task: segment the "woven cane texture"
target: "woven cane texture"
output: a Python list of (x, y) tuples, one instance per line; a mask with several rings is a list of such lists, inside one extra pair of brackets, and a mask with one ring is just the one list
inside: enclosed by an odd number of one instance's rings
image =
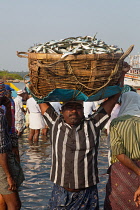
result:
[(94, 55), (71, 55), (66, 58), (61, 60), (60, 55), (56, 56), (56, 55), (49, 54), (47, 59), (46, 54), (34, 53), (28, 53), (28, 63), (29, 71), (30, 83), (29, 87), (32, 93), (37, 97), (44, 97), (52, 91), (57, 88), (66, 89), (71, 89), (78, 90), (82, 92), (88, 96), (95, 94), (98, 90), (107, 85), (116, 85), (121, 73), (122, 69), (122, 60), (119, 64), (116, 72), (114, 72), (115, 67), (118, 61), (122, 54), (110, 55), (106, 54)]

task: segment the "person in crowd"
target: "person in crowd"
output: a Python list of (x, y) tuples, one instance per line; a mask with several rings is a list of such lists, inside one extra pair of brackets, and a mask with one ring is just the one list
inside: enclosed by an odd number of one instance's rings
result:
[[(62, 109), (62, 115), (58, 115), (53, 108), (49, 103), (39, 103), (41, 111), (50, 129), (51, 136), (52, 152), (52, 159), (51, 180), (54, 184), (52, 195), (47, 208), (52, 210), (53, 209), (76, 209), (74, 210), (83, 209), (91, 209), (95, 210), (99, 209), (98, 198), (98, 193), (97, 189), (98, 177), (97, 158), (98, 150), (99, 138), (101, 130), (109, 119), (109, 116), (121, 93), (119, 93), (109, 98), (109, 99), (104, 102), (96, 112), (87, 119), (84, 117), (83, 102), (79, 101), (69, 101), (63, 104)], [(124, 67), (119, 82), (120, 86), (124, 85), (123, 84), (125, 72), (129, 70), (130, 66), (126, 63), (124, 63)]]
[[(16, 156), (18, 161), (20, 162), (19, 152), (18, 145), (18, 138), (15, 126), (15, 104), (13, 99), (12, 98), (12, 91), (15, 89), (12, 89), (9, 85), (5, 84), (4, 83), (6, 91), (6, 96), (9, 98), (11, 106), (11, 114), (12, 118), (10, 131), (9, 132), (11, 140), (12, 138), (13, 146), (12, 151), (14, 152)], [(9, 121), (9, 119), (6, 120)]]
[[(24, 177), (22, 169), (19, 163), (16, 158), (15, 153), (13, 153), (12, 148), (15, 147), (15, 143), (12, 138), (11, 139), (9, 133), (12, 126), (12, 120), (11, 122), (11, 126), (8, 122), (6, 116), (6, 114), (4, 114), (4, 110), (0, 107), (0, 209), (3, 210), (19, 210), (21, 207), (21, 203), (18, 192), (18, 187), (20, 186), (24, 179)], [(4, 105), (6, 108), (6, 112), (8, 112), (9, 116), (9, 120), (12, 119), (11, 108), (11, 103), (9, 99), (5, 96), (6, 94), (6, 90), (3, 81), (0, 81), (0, 105)]]
[[(140, 197), (139, 193), (140, 179), (139, 180), (140, 174), (140, 96), (137, 92), (129, 91), (131, 92), (126, 92), (122, 94), (121, 101), (121, 105), (119, 113), (117, 118), (113, 119), (110, 125), (110, 133), (111, 153), (111, 165), (109, 169), (109, 179), (106, 188), (106, 195), (104, 207), (105, 210), (109, 210), (114, 209), (114, 210), (125, 209), (132, 210), (136, 209), (135, 202), (136, 202), (137, 207), (140, 203)], [(134, 196), (135, 191), (137, 191), (135, 197)], [(140, 210), (140, 205), (139, 208)]]
[[(110, 167), (111, 164), (111, 155), (110, 140), (110, 133), (109, 135), (110, 131), (110, 124), (113, 119), (117, 117), (120, 110), (121, 100), (121, 95), (118, 101), (113, 109), (111, 113), (111, 117), (110, 118), (106, 124), (104, 128), (104, 131), (107, 137), (107, 142), (109, 150), (108, 151), (108, 161)], [(132, 86), (128, 85), (124, 85), (123, 89), (121, 93), (121, 94), (125, 92), (133, 91), (136, 92), (136, 91)]]
[(28, 98), (29, 100), (29, 93), (27, 91), (26, 86), (23, 90), (24, 94), (23, 93), (22, 99), (24, 108), (25, 112), (25, 128), (29, 128), (29, 113), (27, 107), (28, 106), (24, 106), (25, 105), (26, 105)]
[(83, 106), (84, 104), (84, 114), (85, 118), (86, 118), (90, 117), (93, 113), (94, 111), (95, 113), (96, 109), (94, 102), (84, 102)]
[(30, 127), (29, 135), (28, 140), (29, 138), (29, 142), (32, 146), (34, 144), (36, 146), (38, 145), (40, 130), (41, 129), (45, 128), (45, 122), (43, 117), (41, 113), (40, 107), (39, 106), (33, 97), (30, 95), (28, 100), (27, 101), (26, 105), (29, 112), (29, 129)]
[(23, 107), (23, 104), (22, 99), (24, 95), (24, 91), (22, 90), (18, 90), (17, 92), (17, 96), (14, 100), (15, 104), (15, 126), (17, 133), (18, 136), (20, 137), (23, 132), (25, 128), (25, 111)]

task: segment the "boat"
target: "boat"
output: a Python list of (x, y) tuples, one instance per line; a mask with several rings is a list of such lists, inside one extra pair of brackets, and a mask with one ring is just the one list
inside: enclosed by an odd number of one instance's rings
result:
[(124, 84), (130, 85), (131, 86), (138, 90), (140, 90), (140, 55), (132, 55), (130, 56), (129, 57), (130, 61), (130, 65), (131, 67), (129, 71), (125, 74)]
[(8, 83), (19, 83), (21, 81), (17, 79), (14, 80), (7, 80)]

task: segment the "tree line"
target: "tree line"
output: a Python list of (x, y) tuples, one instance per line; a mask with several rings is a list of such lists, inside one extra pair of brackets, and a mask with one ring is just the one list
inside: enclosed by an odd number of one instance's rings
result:
[(23, 80), (24, 76), (28, 74), (28, 72), (22, 72), (24, 71), (20, 72), (10, 72), (6, 70), (0, 70), (0, 79), (7, 80), (14, 80), (18, 79), (19, 80)]

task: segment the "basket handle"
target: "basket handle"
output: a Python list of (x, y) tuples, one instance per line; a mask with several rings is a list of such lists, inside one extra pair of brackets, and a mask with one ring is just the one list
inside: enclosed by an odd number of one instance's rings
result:
[[(28, 58), (28, 53), (26, 52), (18, 52), (17, 50), (17, 56), (23, 58)], [(22, 56), (22, 54), (23, 54), (23, 55)]]
[(109, 82), (110, 82), (112, 78), (116, 73), (118, 70), (120, 63), (121, 62), (130, 54), (134, 47), (134, 45), (131, 45), (126, 51), (120, 58), (117, 63), (114, 69), (111, 73), (111, 74), (108, 79), (108, 80), (104, 85), (99, 88), (97, 88), (99, 89), (95, 91), (94, 94), (100, 90), (101, 89), (107, 86)]
[(112, 78), (114, 75), (114, 73), (115, 75), (118, 70), (120, 63), (130, 54), (134, 47), (134, 45), (131, 45), (122, 56), (121, 56), (116, 65), (110, 76)]
[(121, 57), (119, 60), (119, 61), (123, 60), (130, 54), (134, 47), (134, 45), (131, 45)]
[(26, 74), (23, 78), (25, 84), (29, 83), (30, 81), (31, 80), (26, 81), (26, 77), (30, 75), (28, 74), (30, 73)]
[[(103, 88), (106, 87), (111, 80), (114, 75), (115, 75), (118, 70), (120, 63), (121, 62), (130, 54), (134, 47), (134, 45), (131, 45), (127, 50), (120, 58), (117, 63), (113, 71), (112, 71), (110, 76), (109, 77), (107, 82), (102, 86), (95, 91), (91, 94), (88, 96), (90, 96), (96, 93)], [(88, 89), (93, 89), (91, 88), (85, 87)], [(85, 86), (82, 84), (81, 84), (81, 85)]]

